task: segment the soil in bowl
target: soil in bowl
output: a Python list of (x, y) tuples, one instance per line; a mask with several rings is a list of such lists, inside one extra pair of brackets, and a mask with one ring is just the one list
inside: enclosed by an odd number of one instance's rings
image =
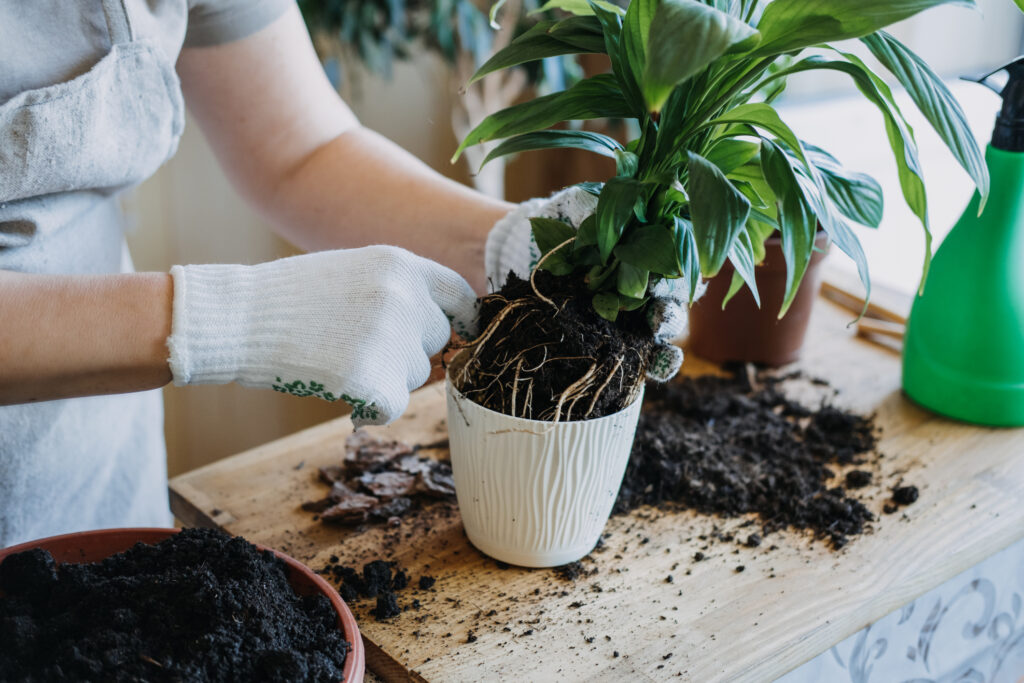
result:
[(97, 563), (56, 565), (47, 550), (35, 549), (6, 557), (0, 568), (0, 666), (4, 680), (150, 681), (341, 681), (349, 647), (337, 625), (337, 614), (325, 595), (298, 596), (291, 587), (283, 561), (243, 540), (210, 529), (187, 529), (153, 545), (140, 544)]
[(621, 312), (615, 323), (598, 316), (591, 303), (593, 294), (580, 278), (537, 271), (532, 284), (511, 273), (501, 290), (482, 298), (479, 319), (480, 336), (465, 346), (465, 361), (453, 368), (452, 381), (461, 393), (485, 408), (511, 416), (537, 420), (564, 421), (596, 418), (622, 411), (638, 394), (654, 339), (641, 311)]

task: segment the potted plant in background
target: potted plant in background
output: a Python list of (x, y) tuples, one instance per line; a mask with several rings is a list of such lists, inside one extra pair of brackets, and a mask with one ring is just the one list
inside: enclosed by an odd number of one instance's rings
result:
[[(452, 113), (451, 125), (457, 139), (461, 139), (489, 113), (508, 106), (530, 92), (543, 94), (565, 88), (583, 75), (574, 55), (558, 55), (489, 75), (469, 86), (465, 86), (473, 72), (491, 55), (507, 46), (511, 40), (552, 15), (550, 10), (542, 9), (536, 0), (507, 0), (500, 15), (489, 16), (470, 0), (299, 0), (299, 5), (320, 57), (333, 81), (349, 99), (354, 95), (354, 76), (342, 73), (342, 62), (360, 63), (372, 74), (390, 79), (395, 62), (408, 60), (424, 52), (439, 55), (449, 69), (453, 92), (459, 92)], [(505, 164), (503, 160), (480, 169), (483, 159), (494, 145), (487, 143), (467, 152), (467, 161), (473, 172), (471, 180), (478, 191), (499, 198), (505, 197)]]
[[(615, 158), (618, 173), (602, 185), (585, 185), (597, 198), (595, 212), (576, 226), (552, 219), (532, 219), (534, 237), (543, 254), (528, 282), (515, 277), (481, 302), (480, 333), (454, 361), (448, 375), (449, 425), (456, 486), (467, 532), (475, 545), (500, 559), (534, 567), (571, 561), (587, 553), (597, 540), (610, 511), (627, 459), (653, 340), (645, 321), (658, 289), (682, 281), (692, 302), (700, 278), (720, 278), (727, 262), (732, 268), (724, 301), (746, 286), (761, 304), (757, 265), (766, 259), (766, 241), (777, 235), (785, 268), (781, 300), (770, 312), (782, 319), (793, 304), (814, 255), (819, 230), (854, 261), (866, 289), (870, 288), (866, 259), (849, 221), (878, 225), (882, 196), (878, 184), (846, 169), (824, 151), (802, 141), (770, 105), (792, 74), (826, 68), (847, 74), (881, 113), (899, 171), (902, 193), (928, 233), (926, 199), (913, 135), (883, 80), (860, 59), (828, 43), (858, 37), (901, 82), (985, 196), (989, 183), (982, 157), (950, 92), (920, 59), (881, 28), (949, 0), (774, 0), (633, 0), (625, 11), (605, 1), (553, 0), (544, 7), (563, 9), (572, 16), (538, 24), (493, 56), (472, 78), (551, 56), (592, 52), (608, 55), (612, 72), (585, 78), (566, 90), (509, 107), (486, 118), (465, 138), (455, 156), (473, 145), (502, 139), (485, 159), (544, 148), (580, 148)], [(550, 129), (563, 122), (607, 117), (633, 119), (640, 134), (626, 144), (588, 131)]]

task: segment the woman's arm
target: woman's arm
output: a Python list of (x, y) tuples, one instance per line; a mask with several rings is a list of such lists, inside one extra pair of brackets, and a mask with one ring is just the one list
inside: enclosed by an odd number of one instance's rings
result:
[(226, 171), (244, 197), (269, 217), (283, 236), (306, 250), (354, 247), (379, 243), (395, 244), (442, 263), (463, 274), (480, 293), (484, 290), (483, 245), (490, 226), (512, 208), (440, 175), (390, 141), (362, 127), (328, 81), (315, 54), (298, 10), (294, 7), (268, 27), (247, 38), (220, 46), (184, 49), (177, 64), (187, 102)]
[(170, 275), (151, 273), (85, 276), (40, 275), (0, 271), (0, 369), (0, 405), (90, 395), (129, 392), (159, 387), (171, 380), (166, 342), (171, 326), (172, 285)]

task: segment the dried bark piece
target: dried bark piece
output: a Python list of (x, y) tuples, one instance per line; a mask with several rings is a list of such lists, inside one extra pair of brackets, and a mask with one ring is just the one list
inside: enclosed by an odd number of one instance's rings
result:
[(387, 502), (376, 506), (369, 511), (369, 517), (374, 520), (385, 521), (393, 517), (400, 517), (406, 513), (412, 506), (412, 499), (405, 497), (398, 497)]
[(377, 498), (359, 493), (353, 493), (321, 513), (321, 519), (327, 522), (347, 524), (357, 524), (366, 520), (370, 511), (381, 502)]
[(320, 467), (318, 470), (318, 474), (321, 481), (328, 484), (333, 484), (337, 482), (341, 482), (346, 476), (342, 467), (335, 465), (330, 466)]
[(450, 473), (439, 471), (440, 467), (436, 467), (431, 471), (425, 472), (420, 472), (416, 478), (416, 491), (425, 495), (437, 498), (446, 498), (455, 495), (455, 489), (454, 480)]
[(350, 475), (357, 475), (367, 471), (380, 469), (396, 458), (413, 453), (413, 447), (402, 442), (377, 439), (365, 430), (359, 429), (346, 439), (346, 455), (343, 464), (346, 472)]
[(416, 477), (405, 472), (384, 471), (377, 473), (364, 473), (358, 480), (361, 486), (371, 494), (384, 500), (388, 500), (399, 497), (412, 495), (415, 491), (416, 485)]

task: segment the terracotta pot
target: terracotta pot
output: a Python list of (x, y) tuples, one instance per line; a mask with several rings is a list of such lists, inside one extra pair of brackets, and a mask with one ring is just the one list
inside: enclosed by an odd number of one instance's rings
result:
[[(155, 544), (178, 532), (178, 529), (151, 528), (123, 528), (82, 532), (51, 537), (25, 543), (0, 550), (0, 562), (9, 555), (35, 548), (41, 548), (49, 551), (57, 563), (81, 563), (96, 562), (129, 549), (137, 543)], [(363, 679), (365, 668), (365, 651), (354, 617), (337, 592), (322, 578), (297, 560), (273, 549), (269, 549), (287, 565), (289, 583), (298, 595), (323, 594), (329, 599), (338, 615), (338, 624), (352, 648), (348, 654), (343, 671), (345, 683), (360, 683)], [(263, 546), (253, 544), (262, 550), (268, 550)]]
[(734, 270), (728, 261), (718, 275), (709, 280), (706, 294), (690, 309), (690, 334), (688, 347), (694, 354), (716, 363), (735, 361), (757, 363), (770, 366), (780, 366), (797, 360), (800, 355), (814, 302), (821, 284), (821, 264), (829, 243), (827, 234), (818, 231), (814, 251), (804, 277), (790, 308), (781, 320), (777, 317), (785, 295), (786, 269), (780, 238), (767, 239), (765, 261), (755, 269), (756, 284), (761, 298), (761, 308), (757, 307), (751, 292), (745, 286), (731, 299), (723, 311), (722, 303), (729, 288)]

